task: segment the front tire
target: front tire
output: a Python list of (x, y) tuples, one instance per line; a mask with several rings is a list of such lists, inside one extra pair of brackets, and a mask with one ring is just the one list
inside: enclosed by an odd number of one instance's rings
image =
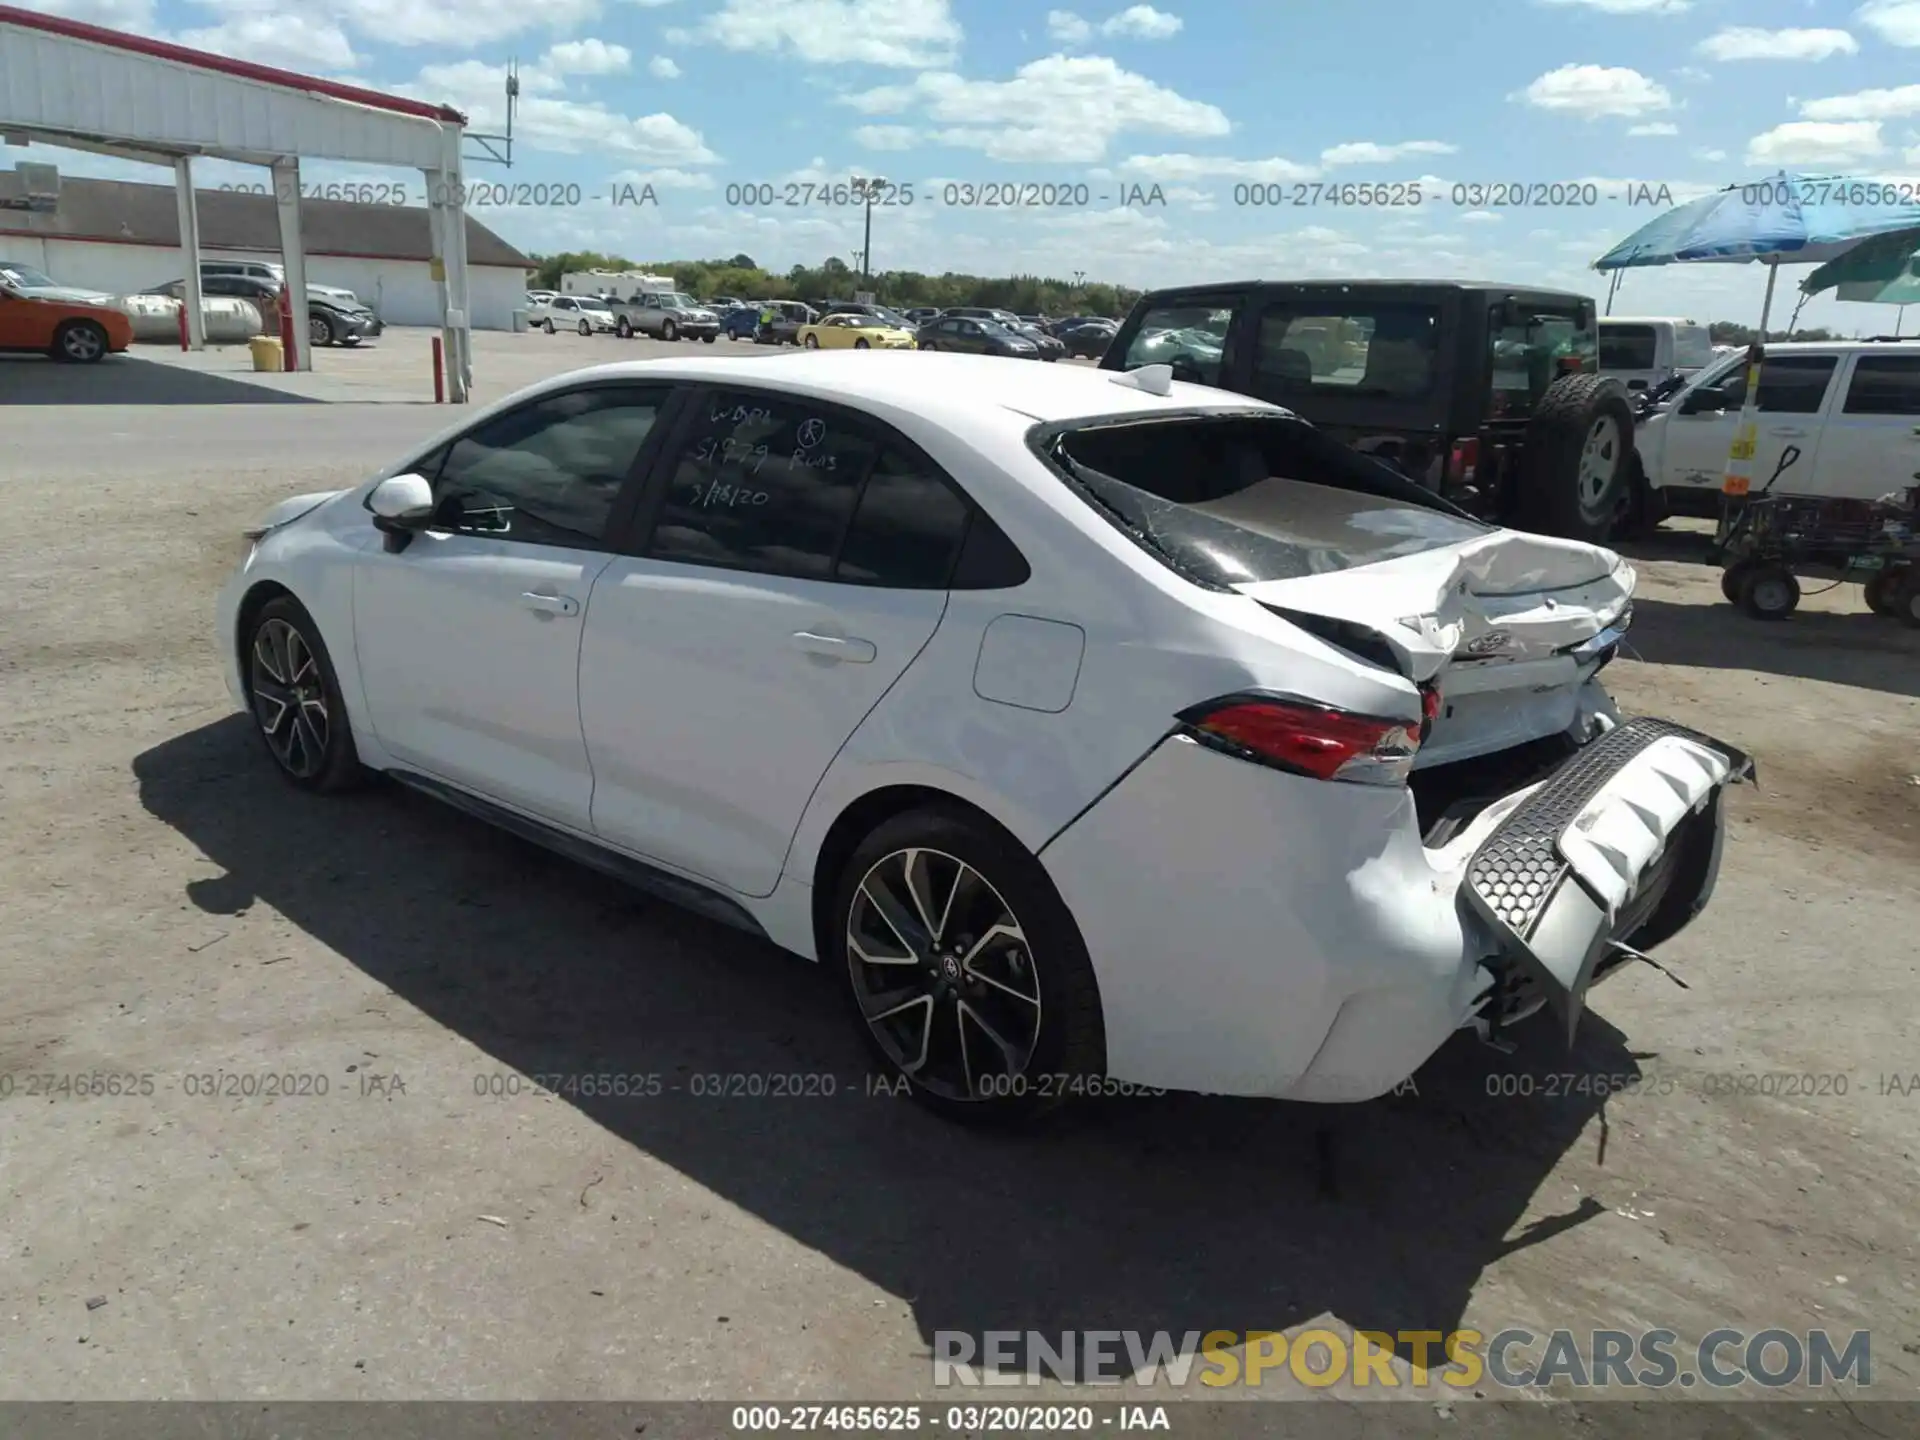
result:
[(92, 320), (77, 319), (64, 322), (55, 332), (49, 351), (50, 358), (63, 363), (86, 364), (97, 363), (109, 352), (110, 342), (105, 329)]
[(1632, 410), (1625, 389), (1615, 379), (1597, 374), (1567, 375), (1548, 387), (1528, 427), (1524, 444), (1518, 501), (1519, 524), (1538, 533), (1595, 543), (1604, 542), (1630, 509), (1635, 457)]
[(663, 324), (661, 338), (665, 341), (675, 343), (678, 339), (678, 327), (673, 321), (669, 320)]
[(581, 336), (590, 338), (593, 334), (593, 326), (589, 321), (582, 319), (579, 323), (578, 328), (578, 332)]
[(838, 881), (825, 958), (844, 965), (848, 996), (863, 1037), (891, 1080), (905, 1080), (916, 1100), (949, 1119), (1003, 1124), (1032, 1118), (1105, 1076), (1104, 1030), (1096, 980), (1077, 927), (1036, 858), (992, 823), (956, 809), (930, 808), (902, 814), (882, 824), (855, 849)]
[(550, 336), (556, 333), (555, 322), (550, 318), (544, 322), (545, 332)]
[(298, 788), (327, 793), (348, 788), (363, 778), (335, 671), (315, 623), (300, 603), (285, 595), (268, 602), (254, 616), (246, 641), (244, 660), (250, 704), (262, 740), (283, 776)]
[(870, 343), (863, 339), (858, 339), (852, 347), (858, 350), (867, 350), (871, 348)]
[(1902, 582), (1892, 592), (1892, 612), (1910, 626), (1920, 629), (1920, 565), (1910, 565), (1904, 569)]
[(1897, 600), (1902, 582), (1908, 573), (1907, 567), (1895, 566), (1882, 571), (1865, 582), (1863, 598), (1870, 611), (1877, 615), (1890, 618), (1899, 618)]
[(717, 334), (707, 334), (702, 337), (704, 343), (713, 344), (717, 341)]
[(326, 315), (317, 313), (309, 316), (309, 343), (316, 347), (332, 347), (336, 342), (336, 334), (332, 323)]
[(627, 318), (623, 316), (618, 319), (615, 332), (618, 339), (627, 340), (633, 337), (633, 330)]

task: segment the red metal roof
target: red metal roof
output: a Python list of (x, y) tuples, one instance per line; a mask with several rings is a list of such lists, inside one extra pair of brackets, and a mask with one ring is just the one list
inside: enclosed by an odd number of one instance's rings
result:
[(218, 55), (0, 3), (0, 22), (165, 60), (260, 83), (341, 100), (381, 110), (465, 126), (466, 116), (450, 107), (405, 98)]

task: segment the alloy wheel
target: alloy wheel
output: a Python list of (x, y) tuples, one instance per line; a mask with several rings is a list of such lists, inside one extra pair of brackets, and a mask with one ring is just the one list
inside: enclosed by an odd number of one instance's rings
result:
[(855, 999), (880, 1048), (908, 1077), (931, 1094), (953, 1101), (984, 1101), (1016, 1093), (1010, 1082), (1024, 1075), (1039, 1041), (1043, 1016), (1040, 983), (1023, 927), (997, 889), (980, 872), (949, 854), (926, 848), (909, 848), (883, 855), (860, 880), (848, 915), (847, 956)]
[(1594, 421), (1582, 450), (1578, 471), (1578, 496), (1582, 512), (1591, 517), (1598, 517), (1621, 466), (1621, 429), (1614, 416), (1602, 415)]
[(89, 363), (100, 358), (104, 348), (104, 337), (98, 329), (88, 323), (69, 326), (61, 336), (62, 349), (69, 359), (82, 363)]
[(257, 721), (275, 758), (292, 776), (310, 780), (324, 767), (331, 731), (325, 685), (317, 658), (305, 637), (292, 624), (278, 618), (265, 621), (256, 632), (251, 655), (250, 678)]

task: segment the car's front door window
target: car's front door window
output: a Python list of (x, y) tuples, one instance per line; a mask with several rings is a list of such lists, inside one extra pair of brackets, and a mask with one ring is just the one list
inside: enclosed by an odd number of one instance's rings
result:
[(436, 528), (545, 545), (595, 547), (603, 543), (614, 503), (666, 398), (666, 387), (606, 387), (566, 392), (531, 403), (490, 420), (452, 444), (434, 482)]

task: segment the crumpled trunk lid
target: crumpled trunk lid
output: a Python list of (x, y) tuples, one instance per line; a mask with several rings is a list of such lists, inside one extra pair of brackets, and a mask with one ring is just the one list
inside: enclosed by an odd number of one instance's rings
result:
[(1442, 704), (1421, 752), (1421, 767), (1493, 752), (1567, 730), (1580, 711), (1580, 686), (1608, 660), (1629, 616), (1636, 577), (1632, 567), (1607, 548), (1502, 529), (1458, 544), (1326, 573), (1240, 585), (1239, 591), (1327, 641), (1394, 668), (1415, 684), (1437, 686)]

